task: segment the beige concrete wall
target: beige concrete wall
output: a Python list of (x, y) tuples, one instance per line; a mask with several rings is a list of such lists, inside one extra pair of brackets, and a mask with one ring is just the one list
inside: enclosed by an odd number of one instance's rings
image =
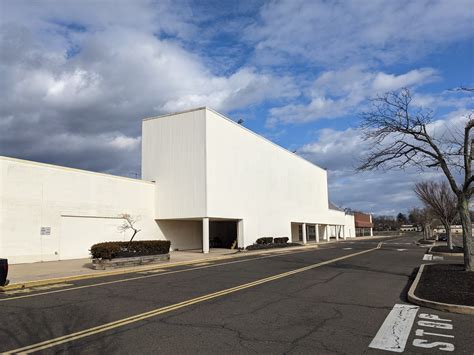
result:
[[(42, 261), (88, 257), (90, 246), (95, 243), (113, 240), (127, 240), (129, 236), (119, 233), (116, 227), (121, 222), (115, 218), (122, 213), (127, 213), (141, 217), (138, 225), (141, 230), (136, 239), (155, 239), (164, 237), (153, 218), (155, 213), (155, 184), (148, 182), (50, 165), (8, 158), (0, 157), (0, 256), (9, 258), (10, 263)], [(41, 235), (41, 227), (49, 227), (51, 231), (50, 235)]]
[(299, 224), (295, 223), (292, 223), (291, 226), (291, 234), (289, 237), (291, 242), (300, 242), (299, 237)]
[(260, 236), (292, 236), (291, 222), (314, 224), (322, 223), (345, 224), (345, 213), (331, 213), (328, 209), (327, 175), (325, 170), (309, 162), (211, 110), (206, 110), (207, 192), (207, 214), (211, 217), (243, 219), (245, 244), (251, 244)]
[(346, 215), (345, 216), (345, 223), (344, 230), (346, 238), (353, 238), (356, 236), (355, 231), (355, 220), (353, 215), (348, 214)]
[(347, 220), (345, 214), (328, 210), (327, 176), (326, 171), (209, 109), (203, 108), (191, 111), (144, 120), (142, 146), (142, 178), (157, 181), (155, 218), (162, 220), (200, 218), (204, 217), (243, 220), (244, 245), (252, 244), (257, 238), (264, 236), (291, 236), (291, 222), (319, 224), (344, 224)]
[(195, 110), (174, 115), (158, 117), (144, 120), (142, 130), (142, 179), (149, 181), (156, 181), (157, 185), (156, 196), (156, 211), (155, 218), (160, 219), (172, 219), (202, 217), (206, 216), (205, 148), (206, 150), (205, 110)]
[(180, 220), (156, 220), (157, 223), (164, 236), (164, 238), (171, 241), (171, 250), (185, 250), (202, 249), (202, 221)]

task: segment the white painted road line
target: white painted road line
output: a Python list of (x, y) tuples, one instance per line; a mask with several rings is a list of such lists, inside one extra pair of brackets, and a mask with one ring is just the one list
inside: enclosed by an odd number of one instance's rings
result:
[(386, 318), (384, 322), (369, 346), (371, 348), (395, 352), (403, 352), (404, 350), (419, 307), (405, 304), (396, 304)]
[(454, 338), (454, 336), (453, 335), (443, 334), (437, 333), (427, 332), (422, 329), (418, 329), (415, 331), (415, 335), (419, 337), (424, 337), (422, 336), (429, 335), (436, 336), (450, 338)]
[(73, 284), (62, 283), (58, 283), (58, 284), (47, 285), (41, 286), (36, 286), (29, 288), (25, 288), (16, 290), (4, 291), (3, 294), (8, 295), (12, 295), (28, 293), (36, 291), (42, 291), (66, 287), (73, 286)]

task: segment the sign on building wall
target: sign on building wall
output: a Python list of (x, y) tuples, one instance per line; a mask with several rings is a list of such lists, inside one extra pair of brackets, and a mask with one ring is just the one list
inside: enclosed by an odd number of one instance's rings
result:
[(40, 234), (41, 236), (46, 235), (50, 235), (51, 233), (51, 227), (41, 227), (40, 232)]

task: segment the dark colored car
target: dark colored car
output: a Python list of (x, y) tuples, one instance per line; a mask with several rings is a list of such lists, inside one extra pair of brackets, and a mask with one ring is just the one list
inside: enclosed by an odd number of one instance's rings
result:
[(437, 241), (447, 241), (448, 239), (447, 235), (445, 234), (439, 234), (437, 239), (439, 240)]

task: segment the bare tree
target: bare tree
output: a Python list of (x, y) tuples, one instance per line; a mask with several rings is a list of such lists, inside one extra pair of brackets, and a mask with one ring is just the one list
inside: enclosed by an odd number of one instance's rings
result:
[(128, 231), (128, 230), (132, 230), (133, 234), (127, 245), (127, 249), (129, 247), (137, 233), (138, 233), (142, 230), (136, 228), (136, 225), (140, 219), (140, 217), (138, 216), (133, 216), (129, 214), (121, 214), (120, 213), (119, 218), (123, 219), (123, 222), (118, 228), (119, 231), (124, 233)]
[(374, 230), (379, 231), (396, 231), (398, 228), (398, 223), (394, 217), (392, 216), (373, 216), (373, 220)]
[[(360, 166), (359, 170), (385, 169), (398, 168), (403, 169), (408, 166), (415, 166), (424, 170), (429, 168), (440, 169), (444, 174), (451, 189), (457, 197), (457, 207), (463, 230), (464, 263), (466, 271), (474, 271), (474, 246), (469, 205), (470, 199), (474, 191), (471, 185), (474, 179), (471, 169), (471, 131), (474, 126), (473, 112), (468, 116), (463, 131), (455, 132), (448, 129), (446, 134), (437, 137), (430, 129), (430, 124), (434, 122), (433, 111), (413, 110), (411, 106), (412, 97), (408, 88), (397, 92), (389, 92), (372, 100), (372, 110), (362, 114), (362, 122), (360, 127), (364, 132), (365, 141), (372, 143), (372, 147)], [(462, 176), (462, 180), (459, 184), (455, 178), (455, 170)]]
[(413, 223), (422, 227), (423, 231), (423, 239), (426, 240), (432, 238), (432, 231), (431, 227), (435, 219), (431, 209), (427, 208), (414, 208), (409, 211), (410, 218)]
[(426, 207), (430, 208), (435, 216), (438, 218), (445, 228), (448, 241), (448, 245), (449, 249), (453, 249), (453, 245), (451, 235), (451, 226), (458, 212), (457, 209), (457, 198), (445, 181), (441, 182), (431, 181), (425, 181), (416, 184), (414, 190), (417, 195)]

